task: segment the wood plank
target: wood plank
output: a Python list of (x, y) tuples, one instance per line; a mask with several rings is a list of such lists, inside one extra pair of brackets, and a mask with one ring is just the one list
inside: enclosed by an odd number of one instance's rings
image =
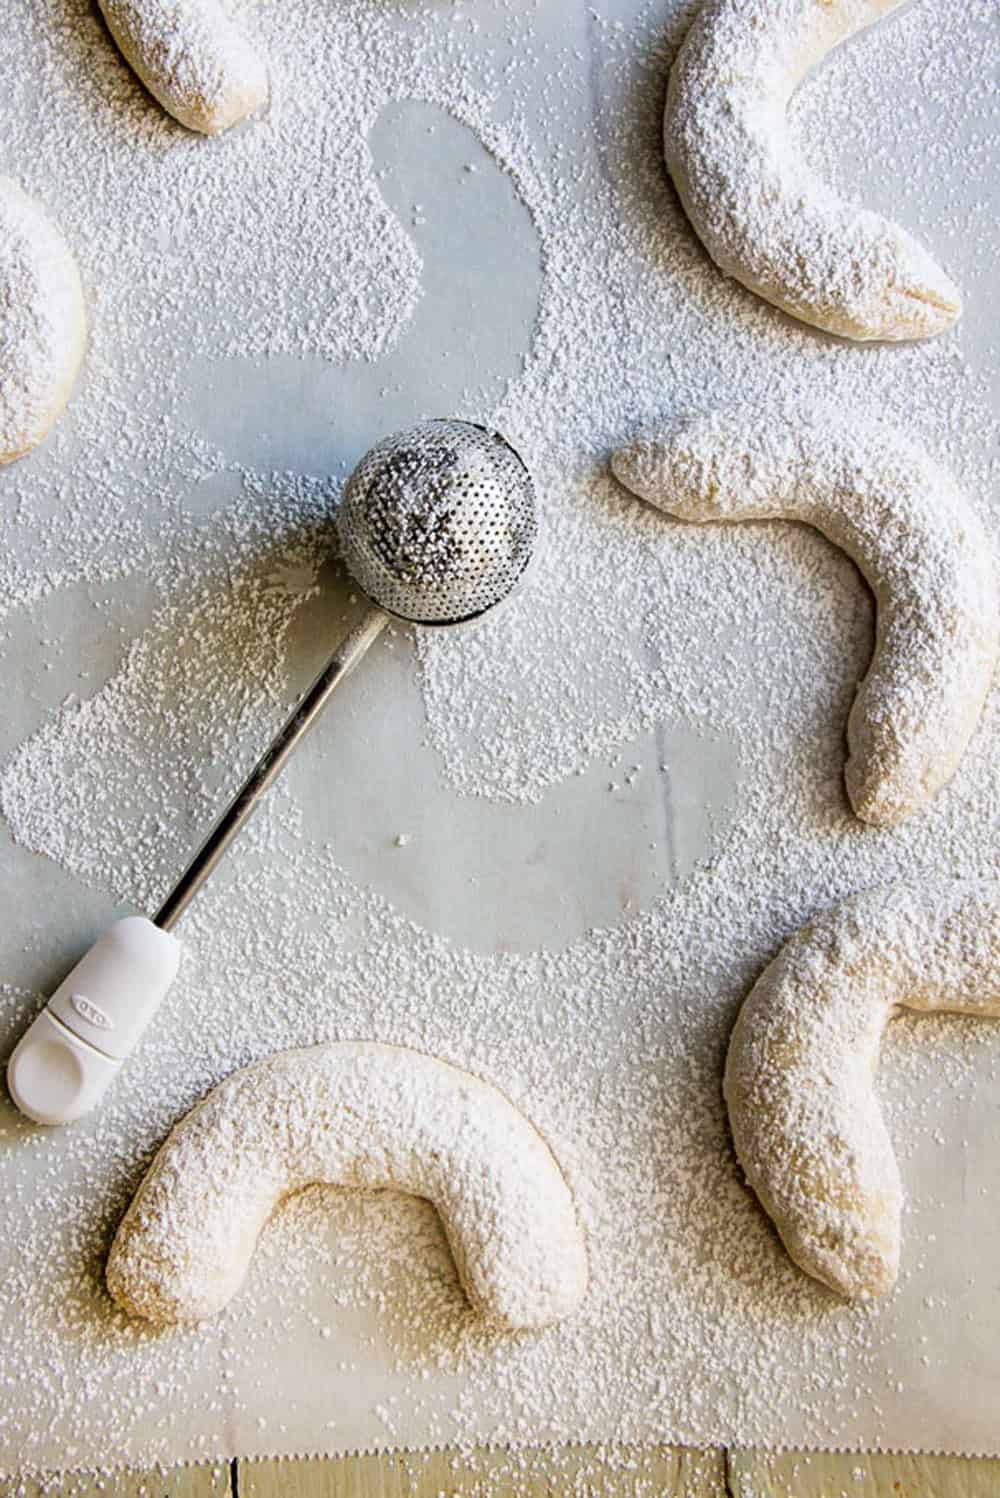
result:
[(227, 1462), (208, 1465), (180, 1466), (166, 1469), (136, 1470), (119, 1469), (115, 1471), (93, 1473), (73, 1472), (45, 1474), (40, 1477), (0, 1479), (0, 1498), (86, 1498), (230, 1498), (231, 1488), (230, 1466)]
[(405, 1453), (326, 1459), (239, 1461), (238, 1468), (238, 1498), (563, 1498), (726, 1498), (725, 1460), (722, 1452), (697, 1452), (680, 1448), (572, 1447), (518, 1451), (490, 1450)]
[(780, 1454), (735, 1450), (729, 1452), (729, 1488), (733, 1498), (995, 1498), (1000, 1491), (1000, 1460), (939, 1456), (915, 1455), (789, 1452)]
[[(239, 1461), (238, 1470), (239, 1498), (995, 1498), (1000, 1492), (1000, 1460), (880, 1454), (770, 1453), (743, 1450), (698, 1452), (681, 1448), (573, 1447), (519, 1451), (404, 1453), (329, 1459)], [(221, 1464), (160, 1470), (49, 1474), (37, 1479), (0, 1479), (0, 1498), (153, 1498), (230, 1498), (230, 1468)]]

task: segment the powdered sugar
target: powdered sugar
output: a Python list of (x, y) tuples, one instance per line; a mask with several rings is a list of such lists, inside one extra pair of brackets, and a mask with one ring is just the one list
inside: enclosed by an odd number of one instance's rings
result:
[(101, 8), (110, 29), (124, 55), (151, 93), (178, 121), (193, 130), (214, 134), (232, 127), (262, 105), (268, 97), (267, 67), (247, 38), (240, 32), (219, 0), (100, 0)]
[(900, 1254), (902, 1186), (873, 1086), (883, 1032), (896, 1007), (1000, 1017), (1000, 939), (997, 884), (988, 882), (931, 883), (868, 891), (809, 924), (792, 938), (759, 980), (741, 1010), (728, 1051), (725, 1091), (736, 1150), (749, 1179), (778, 1228), (791, 1256), (805, 1270), (849, 1298), (886, 1294), (896, 1283)]
[(68, 246), (45, 212), (9, 178), (0, 178), (0, 465), (24, 455), (41, 442), (65, 406), (83, 354), (85, 335), (85, 315), (79, 274)]
[(406, 1048), (362, 1043), (300, 1049), (280, 1054), (229, 1078), (176, 1127), (159, 1153), (119, 1229), (108, 1260), (107, 1283), (116, 1301), (126, 1310), (160, 1324), (199, 1320), (221, 1310), (240, 1287), (261, 1229), (278, 1203), (316, 1182), (365, 1189), (396, 1189), (430, 1200), (442, 1216), (464, 1290), (475, 1308), (506, 1328), (538, 1328), (574, 1312), (586, 1290), (586, 1251), (565, 1181), (545, 1142), (495, 1088), (468, 1074)]
[(796, 519), (813, 525), (855, 560), (878, 600), (876, 651), (849, 717), (846, 784), (855, 811), (865, 822), (888, 827), (917, 812), (950, 779), (976, 725), (995, 672), (1000, 635), (995, 550), (977, 515), (952, 477), (902, 434), (831, 409), (760, 409), (719, 411), (679, 420), (668, 430), (655, 429), (612, 457), (615, 475), (635, 493), (681, 519), (698, 521)]
[[(185, 968), (157, 1029), (93, 1120), (47, 1137), (4, 1112), (3, 1462), (27, 1465), (445, 1441), (637, 1438), (993, 1447), (996, 1373), (992, 1312), (968, 1282), (988, 1283), (999, 1186), (988, 1124), (999, 1061), (994, 1026), (906, 1018), (884, 1045), (880, 1094), (909, 1193), (900, 1290), (877, 1310), (844, 1308), (791, 1265), (734, 1163), (719, 1083), (731, 1022), (751, 983), (794, 929), (847, 894), (890, 879), (993, 874), (1000, 801), (994, 770), (995, 696), (953, 782), (923, 816), (893, 833), (860, 827), (842, 795), (843, 725), (872, 648), (873, 603), (851, 562), (804, 527), (685, 528), (641, 507), (608, 476), (607, 453), (674, 410), (802, 394), (902, 426), (942, 458), (995, 525), (994, 327), (967, 316), (954, 338), (916, 347), (848, 348), (790, 323), (708, 263), (664, 177), (660, 131), (665, 77), (692, 8), (669, 0), (611, 0), (589, 11), (490, 0), (417, 7), (385, 0), (302, 0), (253, 12), (276, 85), (268, 115), (214, 142), (186, 136), (149, 104), (82, 3), (2, 0), (12, 52), (0, 124), (7, 160), (42, 177), (99, 300), (87, 383), (47, 451), (3, 474), (5, 747), (4, 798), (31, 774), (31, 842), (55, 860), (6, 842), (3, 1037), (9, 1050), (40, 999), (123, 898), (149, 909), (357, 607), (330, 561), (339, 478), (381, 432), (446, 412), (489, 419), (517, 445), (537, 478), (547, 540), (532, 584), (504, 615), (461, 638), (388, 636), (311, 740), (234, 859), (184, 920)], [(118, 1318), (100, 1287), (108, 1241), (153, 1152), (180, 1115), (236, 1068), (292, 1046), (360, 1038), (411, 1046), (489, 1078), (535, 1123), (567, 1170), (592, 1252), (592, 1288), (577, 1318), (534, 1338), (489, 1338), (462, 1300), (434, 1212), (411, 1200), (307, 1193), (263, 1235), (245, 1292), (215, 1323), (156, 1336)], [(870, 172), (864, 191), (942, 252), (971, 298), (992, 284), (996, 218), (981, 185), (996, 174), (995, 6), (916, 7), (828, 64), (796, 103), (810, 162), (832, 182)]]
[(754, 0), (705, 0), (671, 71), (664, 127), (667, 162), (685, 207), (704, 244), (721, 269), (787, 312), (829, 332), (860, 340), (924, 338), (948, 330), (961, 310), (958, 289), (913, 236), (878, 215), (838, 199), (801, 163), (786, 116), (789, 98), (805, 74), (833, 48), (908, 0)]

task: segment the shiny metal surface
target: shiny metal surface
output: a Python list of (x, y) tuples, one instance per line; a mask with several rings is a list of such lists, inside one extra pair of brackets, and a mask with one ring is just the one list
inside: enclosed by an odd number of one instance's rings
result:
[(351, 574), (374, 603), (408, 622), (431, 625), (456, 624), (477, 617), (507, 597), (519, 584), (530, 562), (538, 531), (534, 486), (523, 461), (502, 436), (461, 420), (423, 422), (376, 445), (361, 461), (347, 484), (337, 522), (343, 557)]

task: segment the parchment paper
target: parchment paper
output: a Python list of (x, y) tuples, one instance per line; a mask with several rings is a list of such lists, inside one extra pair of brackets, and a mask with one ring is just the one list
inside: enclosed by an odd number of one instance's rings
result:
[[(525, 805), (455, 790), (425, 704), (435, 707), (433, 652), (420, 661), (403, 633), (382, 642), (291, 770), (248, 840), (201, 899), (185, 928), (182, 977), (152, 1034), (103, 1109), (64, 1134), (36, 1130), (0, 1100), (0, 1470), (413, 1446), (454, 1439), (748, 1441), (1000, 1453), (1000, 1036), (986, 1025), (900, 1025), (885, 1049), (882, 1092), (908, 1189), (901, 1288), (883, 1306), (848, 1311), (793, 1270), (732, 1166), (717, 1078), (734, 1008), (779, 940), (840, 885), (847, 892), (859, 833), (843, 806), (842, 724), (871, 643), (871, 606), (851, 568), (819, 542), (776, 537), (775, 588), (784, 566), (803, 576), (808, 562), (836, 605), (809, 627), (778, 592), (762, 611), (774, 629), (800, 629), (806, 699), (813, 655), (844, 658), (831, 698), (807, 703), (794, 723), (808, 765), (816, 827), (782, 822), (790, 768), (722, 725), (675, 713), (621, 747), (583, 752), (579, 775), (560, 772)], [(7, 1055), (48, 989), (114, 914), (140, 902), (137, 848), (160, 849), (150, 880), (165, 882), (358, 604), (345, 582), (308, 555), (300, 588), (293, 540), (281, 531), (287, 471), (343, 474), (367, 443), (402, 422), (475, 391), (467, 407), (488, 411), (530, 354), (538, 296), (543, 293), (537, 236), (509, 180), (465, 128), (424, 100), (392, 100), (372, 149), (398, 221), (418, 238), (421, 219), (450, 225), (457, 287), (470, 256), (490, 246), (505, 289), (494, 305), (477, 305), (481, 336), (423, 282), (414, 337), (389, 338), (386, 380), (335, 364), (306, 374), (286, 355), (188, 367), (180, 413), (230, 463), (249, 447), (261, 537), (233, 563), (226, 516), (245, 501), (247, 475), (223, 466), (185, 486), (175, 465), (144, 472), (131, 518), (139, 567), (114, 535), (115, 578), (39, 576), (38, 601), (7, 610), (0, 737), (5, 756), (57, 718), (66, 743), (66, 698), (95, 696), (122, 673), (129, 640), (151, 640), (128, 761), (141, 765), (168, 713), (189, 714), (186, 790), (169, 768), (103, 831), (123, 847), (120, 879), (88, 879), (70, 871), (86, 864), (67, 795), (65, 856), (40, 857), (0, 830), (0, 1052)], [(289, 1206), (261, 1244), (245, 1296), (200, 1329), (154, 1335), (125, 1325), (104, 1297), (99, 1270), (115, 1222), (165, 1131), (213, 1082), (274, 1049), (364, 1032), (416, 1045), (483, 1072), (519, 1101), (552, 1141), (578, 1192), (596, 1271), (591, 1299), (578, 1322), (545, 1338), (490, 1340), (463, 1306), (442, 1236), (430, 1207), (396, 1198), (356, 1200), (321, 1191)], [(531, 15), (537, 46), (517, 54), (520, 111), (541, 114), (554, 56), (565, 84), (567, 148), (592, 131), (596, 151), (612, 131), (614, 110), (628, 106), (616, 67), (634, 27), (636, 46), (674, 35), (684, 6), (605, 0), (593, 25), (589, 6), (478, 3), (466, 44), (505, 59), (511, 13)], [(955, 337), (983, 409), (1000, 393), (1000, 365), (990, 293), (998, 178), (980, 175), (982, 119), (970, 121), (968, 182), (949, 188), (948, 260), (971, 310)], [(987, 828), (997, 825), (995, 705), (931, 831), (914, 845), (880, 843), (885, 878), (945, 870), (992, 873)], [(283, 647), (265, 680), (226, 679), (227, 635), (157, 611), (231, 584), (231, 567), (272, 575), (273, 522)], [(569, 685), (592, 697), (606, 721), (623, 700), (628, 671), (654, 670), (621, 621), (621, 658), (590, 661)], [(794, 710), (773, 697), (759, 642), (733, 629), (730, 686), (753, 721)], [(900, 135), (895, 172), (883, 162), (865, 176), (865, 193), (905, 214), (907, 177), (933, 133), (933, 99), (919, 129)], [(558, 573), (614, 556), (618, 532), (603, 516), (581, 552), (553, 525), (537, 598), (551, 602)], [(32, 460), (57, 479), (99, 461), (78, 436), (72, 411), (60, 440)], [(172, 699), (156, 673), (190, 650), (204, 697)], [(446, 7), (430, 21), (401, 4), (391, 24), (422, 25), (441, 43), (451, 21), (465, 26), (474, 6)], [(458, 175), (470, 162), (484, 174), (484, 197), (472, 221), (455, 209)], [(905, 111), (920, 82), (889, 70), (883, 86)], [(86, 186), (59, 180), (56, 145), (45, 136), (54, 202)], [(773, 910), (768, 895), (801, 857), (802, 884)], [(100, 755), (110, 776), (124, 753), (113, 715)], [(157, 486), (183, 493), (184, 518), (166, 523)], [(661, 535), (643, 521), (654, 598)], [(41, 569), (36, 529), (24, 530), (24, 567)], [(5, 29), (23, 24), (20, 0), (0, 0)], [(493, 100), (498, 128), (511, 108), (502, 82)], [(845, 139), (842, 172), (868, 167)], [(955, 229), (956, 192), (977, 233)], [(980, 6), (969, 24), (1000, 25), (996, 12)], [(535, 164), (542, 182), (557, 166), (541, 149)], [(506, 669), (502, 633), (484, 647)], [(921, 223), (934, 225), (934, 204), (920, 204)]]

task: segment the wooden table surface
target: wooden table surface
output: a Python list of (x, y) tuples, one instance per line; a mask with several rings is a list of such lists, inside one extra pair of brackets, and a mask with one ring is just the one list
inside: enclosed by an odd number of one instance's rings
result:
[(278, 1498), (556, 1498), (564, 1493), (569, 1498), (884, 1498), (996, 1498), (1000, 1493), (1000, 1460), (929, 1456), (793, 1453), (773, 1454), (738, 1449), (701, 1451), (667, 1447), (599, 1449), (582, 1446), (550, 1451), (448, 1451), (325, 1459), (241, 1461), (160, 1471), (101, 1474), (51, 1474), (41, 1479), (0, 1479), (0, 1498), (47, 1498), (56, 1493), (71, 1498)]

